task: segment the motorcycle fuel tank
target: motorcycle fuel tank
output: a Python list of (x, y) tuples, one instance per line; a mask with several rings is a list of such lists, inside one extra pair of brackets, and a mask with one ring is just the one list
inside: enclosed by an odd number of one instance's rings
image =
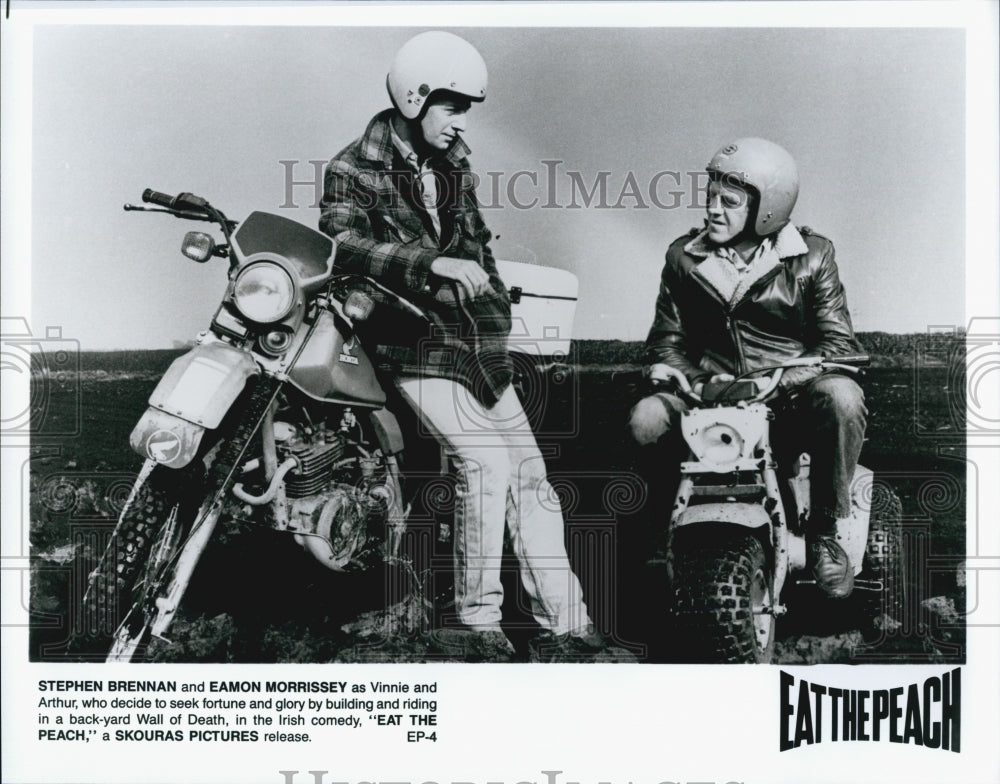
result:
[[(351, 335), (345, 323), (342, 329), (338, 328), (337, 319), (330, 311), (324, 311), (319, 316), (301, 353), (288, 373), (290, 383), (314, 399), (341, 404), (378, 407), (384, 405), (386, 397), (375, 373), (374, 367), (355, 336)], [(351, 336), (345, 339), (345, 333)]]

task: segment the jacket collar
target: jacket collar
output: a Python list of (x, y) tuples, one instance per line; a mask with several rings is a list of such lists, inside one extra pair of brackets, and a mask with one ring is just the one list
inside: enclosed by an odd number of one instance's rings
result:
[[(392, 141), (390, 123), (393, 116), (397, 110), (393, 109), (388, 109), (381, 112), (372, 118), (361, 140), (361, 154), (365, 160), (373, 162), (382, 162), (387, 169), (391, 169), (396, 149)], [(471, 151), (462, 138), (457, 138), (443, 157), (452, 167), (458, 167)]]
[[(774, 249), (779, 259), (802, 255), (808, 252), (808, 247), (797, 228), (789, 222), (778, 233), (774, 239)], [(708, 230), (706, 229), (698, 233), (684, 248), (684, 252), (692, 256), (705, 258), (712, 254), (716, 246), (707, 239)]]
[(786, 224), (773, 239), (768, 238), (763, 241), (773, 247), (767, 248), (758, 248), (758, 257), (745, 275), (739, 276), (731, 262), (717, 252), (719, 248), (707, 240), (707, 229), (693, 238), (684, 248), (686, 253), (702, 259), (696, 269), (700, 276), (727, 302), (734, 305), (744, 297), (753, 285), (781, 264), (781, 260), (806, 253), (808, 249), (798, 230), (791, 224)]

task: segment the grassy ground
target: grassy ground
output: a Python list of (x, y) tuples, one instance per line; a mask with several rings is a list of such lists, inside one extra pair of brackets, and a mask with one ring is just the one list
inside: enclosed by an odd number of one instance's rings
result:
[[(683, 650), (661, 620), (664, 598), (662, 574), (646, 562), (663, 528), (649, 516), (635, 455), (624, 438), (623, 425), (629, 408), (641, 394), (638, 379), (616, 362), (632, 350), (615, 345), (578, 349), (575, 370), (528, 389), (525, 405), (535, 419), (552, 481), (562, 498), (570, 555), (582, 580), (592, 616), (605, 633), (646, 661), (683, 661)], [(338, 576), (314, 564), (288, 539), (267, 530), (207, 551), (172, 631), (176, 645), (159, 648), (159, 659), (183, 661), (237, 661), (424, 660), (428, 658), (422, 602), (392, 586), (409, 584), (404, 573)], [(870, 371), (865, 385), (871, 417), (862, 462), (888, 480), (902, 499), (908, 559), (906, 611), (869, 652), (878, 661), (962, 661), (964, 589), (959, 569), (965, 550), (965, 457), (959, 414), (965, 409), (944, 352), (936, 360), (900, 367), (896, 359)], [(32, 445), (29, 518), (34, 565), (30, 606), (35, 620), (31, 658), (59, 659), (66, 641), (70, 610), (79, 599), (91, 565), (78, 555), (109, 532), (141, 461), (127, 447), (128, 435), (159, 375), (176, 351), (137, 359), (115, 354), (105, 364), (88, 355), (76, 385), (51, 391), (45, 399), (44, 428)], [(807, 596), (779, 623), (778, 656), (782, 662), (858, 661), (860, 637), (857, 607), (846, 603), (831, 608)], [(423, 589), (426, 599), (445, 599), (450, 592), (447, 546), (435, 543), (433, 520), (417, 518), (411, 527), (410, 546), (424, 551)], [(505, 571), (507, 630), (522, 656), (535, 629), (514, 571)], [(394, 601), (394, 625), (413, 634), (386, 638), (380, 634), (384, 606)]]

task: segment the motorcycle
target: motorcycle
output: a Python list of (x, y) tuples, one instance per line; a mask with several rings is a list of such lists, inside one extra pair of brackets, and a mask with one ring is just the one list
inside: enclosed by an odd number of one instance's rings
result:
[[(807, 366), (855, 374), (870, 360), (864, 355), (833, 357), (800, 357), (726, 380), (707, 383), (698, 395), (681, 372), (666, 366), (665, 372), (689, 407), (681, 416), (681, 430), (690, 455), (680, 466), (680, 478), (667, 530), (667, 574), (672, 586), (671, 614), (694, 660), (702, 662), (769, 663), (774, 656), (776, 620), (788, 611), (782, 594), (788, 584), (815, 584), (806, 568), (806, 536), (810, 516), (809, 455), (806, 451), (779, 465), (771, 443), (772, 399), (786, 368)], [(868, 598), (862, 602), (865, 615), (898, 614), (903, 601), (901, 562), (900, 503), (894, 492), (860, 465), (853, 476), (851, 516), (836, 522), (836, 537), (853, 564), (855, 590)], [(771, 373), (761, 389), (752, 376)]]
[(164, 212), (179, 218), (216, 223), (226, 240), (218, 245), (209, 233), (194, 231), (185, 234), (181, 253), (200, 264), (217, 257), (229, 260), (228, 286), (219, 308), (193, 348), (172, 363), (149, 398), (148, 407), (130, 434), (130, 446), (145, 460), (97, 567), (90, 575), (76, 640), (80, 650), (100, 651), (107, 661), (127, 662), (145, 655), (151, 638), (165, 638), (196, 567), (221, 520), (286, 532), (315, 560), (336, 573), (367, 570), (377, 563), (398, 563), (409, 510), (402, 498), (400, 460), (404, 442), (398, 419), (386, 408), (386, 397), (372, 363), (357, 339), (355, 326), (373, 311), (372, 288), (381, 291), (389, 301), (422, 317), (421, 310), (372, 279), (334, 273), (334, 241), (290, 219), (255, 211), (239, 224), (190, 192), (172, 196), (146, 189), (141, 200), (148, 206), (124, 205), (126, 211)]

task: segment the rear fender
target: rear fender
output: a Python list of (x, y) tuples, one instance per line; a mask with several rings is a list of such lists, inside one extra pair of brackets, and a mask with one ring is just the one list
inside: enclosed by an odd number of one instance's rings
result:
[(248, 353), (221, 342), (213, 342), (199, 345), (173, 362), (149, 398), (150, 407), (205, 429), (216, 429), (245, 386), (247, 379), (260, 373), (258, 366)]

